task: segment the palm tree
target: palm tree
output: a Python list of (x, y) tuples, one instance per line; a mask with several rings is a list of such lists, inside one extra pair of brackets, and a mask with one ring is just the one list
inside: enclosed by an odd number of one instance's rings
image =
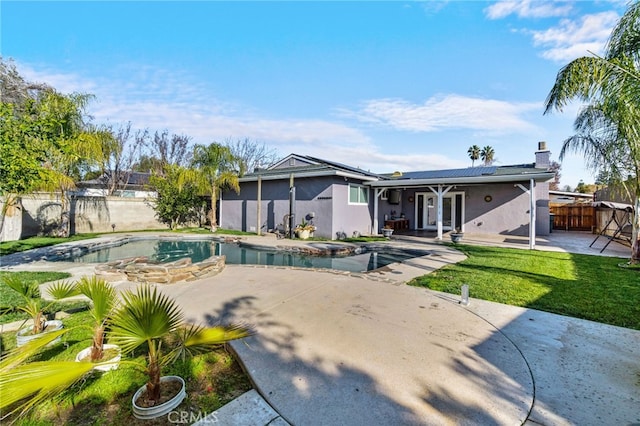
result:
[(480, 156), (484, 163), (484, 165), (488, 166), (492, 164), (494, 160), (495, 153), (494, 149), (490, 146), (486, 146), (480, 151)]
[(479, 159), (480, 157), (480, 147), (474, 144), (469, 148), (467, 152), (469, 156), (472, 161), (472, 167), (474, 167), (475, 161)]
[(587, 104), (579, 113), (574, 124), (576, 134), (565, 140), (560, 155), (561, 161), (568, 151), (582, 152), (588, 167), (596, 172), (605, 172), (624, 187), (634, 200), (635, 212), (633, 224), (631, 263), (640, 263), (640, 144), (640, 113), (637, 108), (640, 103), (640, 18), (640, 2), (632, 3), (610, 35), (603, 57), (594, 55), (575, 59), (560, 70), (546, 101), (545, 115), (553, 110), (561, 111), (572, 100), (581, 100)]
[(92, 343), (90, 354), (90, 358), (91, 362), (95, 362), (100, 361), (103, 357), (104, 339), (107, 323), (116, 308), (117, 303), (117, 294), (115, 288), (102, 279), (93, 276), (92, 278), (83, 277), (77, 284), (74, 289), (77, 294), (81, 294), (85, 296), (92, 302), (89, 311), (93, 320), (92, 328), (93, 332)]
[(234, 190), (238, 193), (240, 189), (237, 173), (233, 171), (236, 160), (232, 154), (229, 147), (214, 142), (208, 146), (200, 145), (195, 145), (193, 156), (193, 165), (198, 168), (198, 173), (192, 174), (192, 178), (208, 186), (208, 191), (211, 197), (211, 207), (210, 220), (212, 233), (217, 229), (217, 219), (216, 204), (219, 190), (223, 188), (229, 188)]
[[(240, 325), (220, 326), (209, 328), (185, 324), (183, 313), (173, 300), (157, 292), (156, 287), (152, 290), (147, 286), (140, 286), (136, 292), (126, 291), (122, 294), (123, 303), (113, 317), (112, 328), (109, 334), (113, 342), (120, 346), (124, 352), (130, 352), (144, 344), (148, 352), (146, 372), (148, 376), (147, 390), (151, 400), (158, 401), (160, 396), (160, 381), (162, 368), (171, 363), (181, 356), (192, 355), (210, 350), (217, 345), (252, 335), (253, 331), (249, 328)], [(166, 354), (162, 353), (163, 342), (166, 346), (167, 338), (174, 343), (173, 348)]]
[[(146, 368), (134, 361), (120, 361), (136, 368), (143, 368), (148, 375), (147, 389), (150, 399), (158, 400), (162, 368), (180, 357), (185, 357), (208, 351), (220, 344), (252, 335), (253, 329), (237, 324), (227, 326), (203, 327), (186, 324), (182, 313), (175, 301), (146, 286), (140, 286), (135, 293), (129, 290), (122, 293), (122, 302), (110, 320), (111, 330), (107, 333), (112, 341), (119, 345), (124, 352), (130, 352), (143, 345), (148, 351)], [(0, 410), (5, 415), (8, 408), (25, 413), (28, 409), (61, 392), (79, 380), (94, 368), (95, 364), (69, 361), (58, 361), (26, 362), (29, 358), (55, 339), (73, 329), (65, 329), (49, 333), (15, 350), (0, 360)], [(169, 347), (168, 354), (162, 351)], [(13, 405), (21, 401), (18, 406)]]

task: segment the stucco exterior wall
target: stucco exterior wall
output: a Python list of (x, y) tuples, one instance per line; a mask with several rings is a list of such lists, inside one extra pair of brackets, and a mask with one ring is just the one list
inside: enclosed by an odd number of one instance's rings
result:
[[(512, 183), (506, 184), (497, 184), (473, 186), (458, 186), (450, 191), (457, 192), (464, 191), (464, 219), (463, 228), (465, 232), (495, 234), (527, 236), (529, 232), (529, 214), (530, 204), (529, 195)], [(400, 204), (391, 204), (387, 201), (379, 199), (378, 218), (380, 228), (384, 225), (385, 215), (390, 217), (394, 211), (396, 216), (403, 214), (409, 221), (410, 229), (416, 229), (415, 205), (417, 192), (431, 193), (430, 189), (426, 188), (411, 188), (401, 190)], [(537, 199), (536, 222), (536, 235), (549, 235), (548, 183), (538, 183), (535, 190)], [(529, 188), (529, 181), (521, 182), (525, 188)], [(484, 201), (487, 195), (491, 196), (491, 202)]]
[[(301, 178), (294, 181), (296, 189), (295, 218), (295, 225), (303, 221), (312, 221), (316, 228), (315, 235), (331, 239), (333, 234), (332, 220), (333, 216), (332, 207), (333, 194), (332, 189), (332, 178), (323, 177), (319, 178)], [(241, 186), (240, 194), (226, 191), (223, 195), (221, 218), (221, 226), (225, 228), (253, 232), (257, 232), (257, 182), (243, 182)], [(266, 180), (262, 182), (261, 207), (261, 223), (262, 231), (272, 230), (282, 223), (284, 216), (289, 214), (289, 180)]]
[(363, 235), (369, 235), (374, 232), (372, 230), (373, 206), (373, 198), (374, 194), (373, 190), (369, 189), (369, 201), (368, 205), (354, 204), (349, 204), (349, 183), (360, 185), (360, 182), (352, 180), (345, 181), (343, 178), (335, 178), (333, 186), (333, 215), (335, 219), (333, 222), (332, 237), (335, 239), (339, 233), (348, 237), (352, 237), (356, 233)]
[[(70, 222), (71, 226), (71, 233), (109, 232), (113, 231), (112, 224), (116, 225), (115, 231), (155, 229), (167, 228), (166, 226), (156, 220), (153, 208), (143, 199), (112, 197), (72, 197)], [(52, 230), (59, 219), (61, 210), (59, 197), (54, 194), (35, 194), (30, 196), (22, 198), (22, 215), (21, 231), (18, 238), (26, 238), (32, 236), (46, 234)]]

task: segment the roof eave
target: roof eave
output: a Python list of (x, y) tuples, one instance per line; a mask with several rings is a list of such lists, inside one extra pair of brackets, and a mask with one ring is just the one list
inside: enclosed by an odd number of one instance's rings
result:
[(324, 170), (320, 171), (298, 172), (290, 172), (278, 174), (270, 174), (260, 175), (258, 174), (239, 178), (239, 182), (256, 182), (260, 176), (262, 180), (281, 180), (290, 179), (291, 175), (293, 175), (294, 179), (299, 178), (324, 177), (325, 176), (338, 176), (355, 179), (363, 181), (374, 181), (379, 180), (375, 177), (369, 176), (337, 170)]
[(465, 184), (498, 183), (521, 182), (533, 179), (537, 182), (546, 182), (551, 180), (555, 177), (555, 173), (550, 172), (544, 173), (536, 173), (512, 175), (495, 175), (487, 176), (465, 177), (434, 178), (424, 179), (398, 179), (387, 181), (380, 181), (370, 182), (369, 185), (373, 187), (401, 187), (406, 188), (432, 185)]

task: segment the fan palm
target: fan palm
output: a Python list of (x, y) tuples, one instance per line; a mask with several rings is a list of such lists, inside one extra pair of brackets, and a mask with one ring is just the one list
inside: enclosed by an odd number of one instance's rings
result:
[(92, 327), (93, 332), (90, 356), (91, 362), (96, 362), (102, 359), (103, 355), (105, 328), (116, 305), (117, 297), (115, 289), (104, 280), (94, 276), (91, 278), (83, 277), (72, 289), (74, 295), (81, 294), (87, 297), (91, 302), (89, 311), (93, 321)]
[[(249, 336), (254, 333), (251, 329), (240, 325), (220, 326), (208, 328), (185, 324), (183, 314), (175, 302), (155, 289), (151, 290), (148, 286), (140, 286), (135, 293), (129, 290), (122, 294), (123, 303), (114, 314), (109, 334), (110, 340), (121, 347), (124, 352), (131, 352), (144, 344), (148, 352), (146, 372), (148, 376), (147, 390), (150, 400), (158, 401), (160, 397), (160, 380), (162, 368), (171, 363), (178, 358), (210, 350), (215, 346), (233, 340)], [(163, 343), (172, 347), (168, 353), (163, 353)]]
[[(33, 323), (32, 328), (32, 334), (38, 334), (43, 332), (46, 322), (44, 313), (53, 302), (47, 302), (40, 297), (39, 286), (37, 282), (25, 282), (13, 275), (9, 275), (3, 279), (4, 284), (18, 293), (24, 299), (24, 304), (14, 308), (25, 313), (30, 317)], [(65, 283), (58, 283), (50, 287), (49, 292), (55, 299), (61, 299), (75, 295), (73, 288)], [(9, 309), (9, 307), (4, 307), (3, 310)]]
[[(112, 331), (106, 333), (127, 353), (143, 345), (148, 351), (145, 371), (149, 377), (147, 388), (150, 399), (158, 401), (162, 368), (180, 357), (184, 357), (208, 351), (217, 345), (252, 335), (254, 330), (240, 325), (220, 326), (207, 328), (185, 324), (183, 314), (174, 301), (144, 285), (135, 292), (127, 291), (122, 294), (123, 301), (119, 305), (110, 322)], [(30, 408), (56, 395), (76, 382), (95, 367), (96, 364), (60, 361), (25, 362), (33, 355), (48, 344), (71, 329), (64, 329), (47, 334), (16, 349), (0, 360), (0, 412), (5, 413), (7, 408), (12, 407), (11, 413), (21, 410), (23, 414)], [(167, 354), (163, 353), (163, 343), (170, 348)], [(139, 363), (130, 361), (131, 366), (141, 368)], [(23, 402), (15, 407), (19, 400)]]
[(480, 154), (480, 158), (481, 157), (484, 163), (484, 165), (488, 165), (487, 166), (492, 164), (494, 160), (495, 153), (494, 149), (490, 146), (486, 146), (481, 150)]
[(475, 164), (475, 160), (476, 162), (480, 157), (480, 147), (476, 145), (472, 145), (468, 150), (467, 152), (469, 156), (472, 161), (472, 168)]
[(624, 187), (634, 201), (635, 213), (633, 222), (631, 263), (640, 263), (640, 112), (638, 108), (640, 102), (640, 2), (631, 4), (610, 35), (604, 56), (589, 56), (575, 59), (560, 70), (546, 101), (545, 114), (553, 110), (561, 111), (572, 100), (581, 100), (587, 104), (580, 112), (574, 124), (576, 134), (565, 140), (561, 151), (560, 160), (569, 151), (583, 152), (588, 167), (597, 172), (605, 172)]

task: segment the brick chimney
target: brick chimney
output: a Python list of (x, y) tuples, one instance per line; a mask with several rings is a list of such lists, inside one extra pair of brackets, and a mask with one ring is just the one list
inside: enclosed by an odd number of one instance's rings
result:
[(535, 168), (541, 168), (548, 169), (550, 166), (550, 152), (547, 148), (547, 143), (544, 141), (539, 141), (538, 144), (538, 149), (535, 153)]

